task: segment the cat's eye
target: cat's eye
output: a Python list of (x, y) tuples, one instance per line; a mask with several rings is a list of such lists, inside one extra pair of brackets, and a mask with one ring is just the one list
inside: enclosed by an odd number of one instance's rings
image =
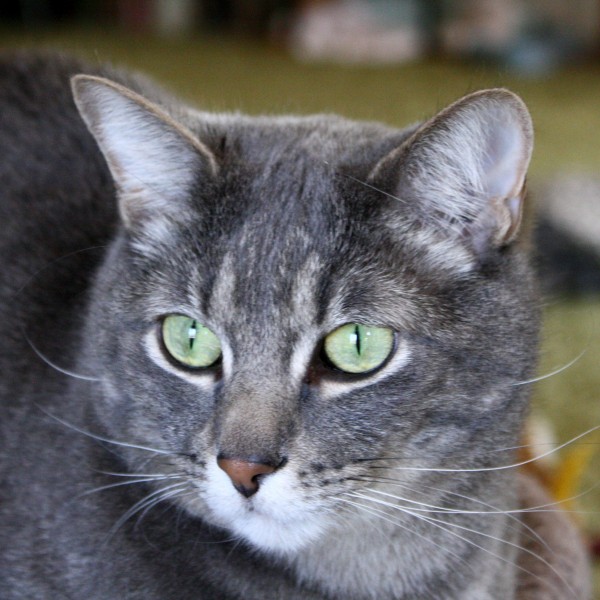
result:
[(389, 328), (370, 326), (354, 323), (350, 323), (337, 328), (325, 338), (323, 350), (327, 359), (333, 366), (342, 371), (354, 374), (367, 373), (383, 365), (394, 350), (395, 340), (394, 332)]
[(183, 315), (173, 314), (163, 319), (161, 331), (164, 346), (168, 352), (176, 361), (189, 368), (205, 368), (214, 365), (221, 356), (221, 344), (216, 335), (208, 328), (193, 318)]

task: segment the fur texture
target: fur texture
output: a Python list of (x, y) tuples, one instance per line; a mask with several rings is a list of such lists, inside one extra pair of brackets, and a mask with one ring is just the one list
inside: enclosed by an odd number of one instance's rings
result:
[[(0, 596), (4, 598), (253, 599), (516, 599), (522, 552), (535, 564), (549, 564), (520, 548), (531, 531), (521, 525), (518, 485), (513, 454), (527, 407), (528, 385), (536, 360), (539, 304), (523, 224), (525, 174), (532, 149), (532, 126), (523, 102), (506, 90), (492, 90), (465, 97), (423, 125), (401, 131), (331, 116), (260, 118), (200, 113), (175, 102), (142, 79), (57, 58), (12, 56), (0, 63), (1, 236), (0, 309), (6, 337), (1, 347), (2, 450)], [(323, 339), (346, 322), (394, 329), (394, 352), (380, 368), (361, 376), (336, 371), (322, 356)], [(212, 368), (191, 370), (173, 362), (160, 338), (162, 319), (171, 314), (190, 315), (211, 329), (221, 341), (223, 360)], [(221, 456), (273, 469), (256, 479), (258, 490), (247, 497), (217, 461)], [(560, 573), (555, 582), (565, 598), (584, 598)]]

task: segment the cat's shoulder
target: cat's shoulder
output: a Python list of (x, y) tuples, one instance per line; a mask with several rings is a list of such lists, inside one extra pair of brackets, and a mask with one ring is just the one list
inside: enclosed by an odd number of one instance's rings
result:
[[(25, 297), (30, 304), (36, 301), (32, 295), (23, 296), (23, 291), (34, 275), (48, 271), (47, 266), (78, 249), (106, 243), (116, 222), (116, 203), (114, 199), (114, 186), (104, 160), (75, 107), (70, 86), (71, 76), (83, 70), (92, 71), (94, 67), (74, 58), (52, 52), (19, 51), (0, 53), (0, 180), (2, 187), (0, 198), (0, 251), (8, 261), (0, 276), (0, 297), (14, 298), (17, 291), (22, 301)], [(56, 283), (51, 286), (59, 289), (63, 283)], [(71, 271), (65, 278), (74, 276)]]

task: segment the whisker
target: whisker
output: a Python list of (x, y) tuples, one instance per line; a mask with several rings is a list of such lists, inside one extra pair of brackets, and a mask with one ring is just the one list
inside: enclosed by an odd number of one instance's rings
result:
[(494, 467), (485, 467), (465, 469), (449, 468), (419, 467), (403, 467), (399, 466), (387, 467), (373, 467), (376, 468), (385, 468), (391, 470), (421, 471), (440, 473), (474, 473), (498, 471), (522, 467), (522, 466), (536, 462), (561, 450), (580, 439), (600, 429), (600, 425), (591, 428), (568, 441), (556, 447), (549, 451), (529, 459), (521, 461), (516, 463)]
[(141, 478), (104, 485), (81, 493), (76, 496), (76, 498), (80, 498), (102, 491), (115, 488), (129, 485), (133, 485), (139, 483), (144, 483), (179, 478), (183, 477), (179, 475), (169, 475), (169, 476)]
[[(556, 555), (555, 551), (546, 542), (533, 528), (522, 522), (510, 511), (497, 510), (493, 511), (477, 511), (465, 510), (445, 509), (442, 507), (437, 507), (433, 510), (423, 509), (417, 509), (409, 507), (401, 507), (411, 511), (432, 514), (446, 514), (469, 515), (504, 515), (510, 520), (517, 524), (507, 524), (507, 529), (520, 533), (525, 533), (530, 540), (539, 542), (550, 554)], [(364, 491), (381, 494), (396, 500), (407, 502), (411, 502), (411, 500), (383, 492), (375, 489), (368, 488)], [(458, 496), (469, 500), (473, 499), (457, 494)], [(432, 506), (422, 503), (416, 503), (422, 506)], [(407, 486), (409, 489), (413, 489)]]
[(183, 453), (163, 450), (140, 445), (113, 440), (90, 432), (74, 425), (54, 415), (36, 403), (36, 407), (49, 417), (66, 427), (90, 438), (98, 441), (123, 447), (142, 450), (164, 455), (183, 455)]
[[(531, 449), (541, 447), (550, 447), (556, 450), (556, 442), (535, 442), (537, 443), (525, 444), (488, 450), (483, 450), (482, 453), (498, 453), (518, 450)], [(576, 443), (573, 439), (566, 443), (579, 446), (600, 446), (600, 442), (582, 442)]]
[[(555, 451), (563, 450), (567, 445), (580, 446), (600, 446), (600, 442), (589, 441), (583, 442), (579, 442), (578, 440), (600, 428), (600, 426), (597, 426), (565, 442), (557, 447), (555, 442), (538, 442), (530, 444), (523, 444), (498, 448), (478, 450), (479, 455), (500, 453), (526, 449), (531, 449), (550, 446), (552, 450), (546, 454), (535, 457), (531, 460), (535, 460), (545, 457)], [(406, 454), (402, 456), (377, 456), (355, 459), (354, 463), (364, 463), (384, 461), (406, 461), (422, 459), (422, 455), (414, 455)], [(461, 458), (461, 454), (446, 454), (445, 458)], [(391, 467), (385, 466), (380, 468), (389, 468)], [(375, 469), (380, 467), (371, 467)]]
[[(186, 494), (185, 489), (177, 489), (166, 493), (156, 498), (141, 510), (139, 514), (133, 527), (134, 531), (137, 531), (143, 519), (148, 512), (153, 508), (159, 504), (166, 501), (175, 496), (179, 495), (180, 497), (184, 495), (193, 493), (193, 490), (189, 490)], [(172, 507), (170, 505), (167, 510)], [(166, 510), (162, 513), (166, 512)]]
[[(600, 486), (600, 481), (579, 494), (564, 499), (546, 503), (541, 505), (516, 509), (481, 511), (466, 510), (441, 507), (435, 507), (438, 509), (424, 512), (457, 514), (492, 515), (502, 514), (509, 515), (515, 515), (534, 512), (546, 512), (582, 514), (599, 514), (600, 511), (582, 511), (566, 510), (560, 507), (562, 503), (567, 503), (579, 499)], [(435, 490), (457, 496), (471, 501), (480, 503), (494, 509), (493, 505), (488, 505), (480, 500), (452, 492), (447, 492), (444, 490), (430, 486), (422, 486), (425, 488)], [(393, 485), (397, 485), (418, 493), (420, 491), (400, 483), (394, 483), (393, 479), (380, 478), (376, 479), (374, 478), (370, 480), (366, 479), (362, 480), (366, 482), (374, 482), (389, 483)], [(388, 496), (395, 499), (430, 506), (425, 504), (407, 499), (372, 488), (363, 488), (367, 491)], [(552, 510), (543, 510), (552, 507), (558, 507)]]
[[(415, 508), (408, 506), (393, 504), (389, 505), (402, 509), (413, 510), (419, 512), (434, 513), (457, 514), (463, 514), (463, 511), (441, 507), (421, 502), (400, 496), (388, 493), (371, 488), (364, 488), (365, 493), (366, 492), (376, 493), (393, 499), (394, 500), (407, 503), (411, 505), (416, 505), (425, 508)], [(361, 493), (357, 491), (352, 492), (353, 497), (361, 498), (365, 499), (372, 500), (372, 497)], [(468, 514), (471, 511), (464, 511)]]
[[(493, 512), (449, 509), (428, 504), (384, 492), (376, 489), (366, 488), (364, 491), (383, 495), (397, 501), (413, 504), (424, 508), (415, 508), (411, 506), (400, 505), (395, 502), (384, 501), (358, 492), (353, 492), (352, 496), (358, 498), (368, 500), (408, 514), (416, 513), (439, 514), (472, 515), (507, 514), (500, 510)], [(512, 525), (507, 526), (510, 530), (521, 532), (521, 525), (536, 535), (530, 539), (535, 539), (546, 547), (549, 551), (553, 553), (552, 549), (548, 547), (544, 540), (529, 527), (521, 523), (517, 518), (512, 515), (508, 514), (513, 520), (517, 521), (519, 528)]]
[(499, 555), (498, 554), (466, 537), (448, 529), (448, 527), (453, 527), (469, 533), (472, 533), (515, 548), (532, 556), (550, 568), (575, 598), (576, 594), (570, 585), (558, 571), (547, 561), (542, 557), (530, 550), (507, 540), (455, 523), (449, 522), (415, 513), (411, 510), (404, 508), (397, 508), (394, 504), (370, 497), (370, 500), (376, 503), (390, 508), (399, 510), (416, 518), (422, 520), (443, 531), (469, 544), (501, 561), (511, 565), (541, 581), (544, 581), (542, 577), (528, 570), (516, 563)]
[[(395, 201), (406, 205), (406, 200), (405, 200), (374, 185), (368, 182), (355, 177), (346, 173), (337, 171), (336, 174), (351, 180), (361, 185), (385, 196), (390, 198)], [(449, 218), (443, 219), (438, 215), (439, 223), (458, 234), (462, 234), (462, 229), (461, 224), (454, 219)]]
[(513, 383), (510, 385), (515, 386), (527, 385), (538, 382), (552, 377), (559, 374), (568, 369), (577, 363), (587, 352), (588, 348), (585, 348), (582, 352), (573, 359), (564, 365), (557, 369), (549, 373), (527, 380), (519, 382)]
[[(447, 522), (431, 517), (427, 517), (415, 515), (426, 520), (434, 525), (441, 524), (441, 528), (452, 534), (456, 533), (446, 529), (447, 525), (467, 532), (476, 534), (509, 546), (514, 548), (531, 556), (549, 568), (559, 579), (569, 591), (573, 597), (577, 600), (577, 595), (569, 583), (554, 566), (541, 556), (533, 551), (520, 545), (502, 538), (498, 537), (463, 526), (457, 523)], [(477, 545), (477, 547), (485, 551), (509, 564), (513, 565), (517, 568), (541, 581), (545, 581), (542, 577), (528, 570), (513, 562), (496, 555), (484, 547)], [(472, 541), (467, 538), (462, 538), (462, 536), (457, 536), (468, 542)]]
[(117, 477), (140, 478), (144, 477), (153, 478), (159, 478), (176, 477), (180, 475), (158, 473), (125, 473), (115, 472), (96, 470), (95, 472), (100, 474)]
[[(140, 459), (136, 463), (136, 468), (140, 469), (153, 468), (150, 464), (154, 461), (160, 461), (160, 467), (163, 468), (164, 466), (164, 460), (162, 454), (154, 453), (156, 454), (147, 454), (142, 457), (137, 457)], [(172, 456), (177, 457), (189, 457), (191, 454), (184, 452), (180, 451), (172, 452)]]
[(349, 507), (346, 501), (338, 495), (335, 495), (334, 498), (336, 502), (335, 506), (328, 510), (329, 514), (333, 515), (335, 520), (342, 523), (346, 529), (351, 529), (354, 533), (358, 533), (359, 531), (356, 521), (354, 507)]
[(343, 498), (339, 498), (340, 501), (348, 504), (397, 527), (421, 539), (434, 546), (468, 566), (471, 566), (465, 558), (444, 547), (428, 537), (418, 532), (397, 520), (390, 517), (389, 513), (383, 510), (367, 506), (361, 503), (348, 500)]
[[(30, 284), (43, 272), (60, 262), (73, 256), (87, 252), (106, 248), (106, 245), (98, 245), (79, 249), (58, 257), (48, 262), (43, 266), (32, 274), (27, 280), (15, 293), (16, 300)], [(67, 376), (82, 380), (91, 381), (100, 381), (99, 378), (79, 374), (59, 366), (53, 362), (40, 351), (29, 337), (23, 327), (21, 330), (24, 337), (28, 344), (37, 356), (45, 363), (53, 369)]]
[(403, 199), (363, 180), (357, 178), (349, 174), (337, 171), (337, 174), (342, 176), (368, 188), (372, 190), (382, 194), (392, 199), (401, 203), (406, 203)]
[[(188, 481), (184, 481), (164, 487), (149, 494), (137, 502), (122, 515), (111, 528), (108, 533), (104, 542), (104, 544), (108, 544), (120, 528), (132, 517), (138, 512), (150, 504), (153, 504), (158, 498), (158, 502), (171, 496), (170, 492), (177, 488), (183, 492), (188, 485)], [(162, 497), (166, 494), (168, 495), (164, 498)]]
[(100, 378), (83, 375), (74, 372), (59, 366), (53, 362), (40, 351), (35, 345), (23, 329), (23, 336), (31, 348), (40, 359), (54, 370), (63, 374), (76, 379), (94, 382), (102, 381)]
[(15, 293), (15, 298), (18, 298), (23, 291), (42, 273), (56, 264), (64, 260), (76, 255), (95, 250), (105, 249), (107, 245), (98, 245), (94, 246), (91, 246), (73, 251), (58, 257), (48, 262), (32, 274), (28, 279)]
[[(560, 512), (580, 514), (598, 514), (600, 511), (578, 511), (566, 510), (559, 507), (564, 503), (569, 503), (579, 499), (585, 496), (600, 486), (600, 481), (599, 481), (580, 493), (563, 499), (532, 507), (528, 507), (522, 510), (523, 513), (532, 512)], [(558, 509), (548, 510), (544, 510), (551, 507), (558, 507)]]
[[(507, 516), (509, 520), (513, 521), (516, 525), (507, 525), (511, 530), (515, 530), (524, 531), (529, 539), (537, 541), (547, 550), (552, 554), (555, 554), (554, 550), (550, 547), (544, 539), (530, 526), (522, 522), (516, 515), (517, 513), (528, 512), (522, 509), (520, 511), (514, 510), (502, 510), (495, 506), (473, 497), (427, 485), (421, 485), (422, 488), (438, 492), (460, 498), (470, 502), (474, 502), (492, 510), (484, 511), (478, 511), (450, 509), (445, 509), (441, 512), (452, 512), (456, 514), (497, 515), (501, 514)], [(415, 493), (426, 494), (420, 490), (388, 478), (384, 478), (387, 480), (381, 482), (401, 487)], [(375, 493), (384, 493), (368, 487), (366, 490)]]

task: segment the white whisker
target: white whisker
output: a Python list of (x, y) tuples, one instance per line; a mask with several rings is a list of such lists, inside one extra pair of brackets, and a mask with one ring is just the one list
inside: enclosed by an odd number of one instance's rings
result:
[(188, 481), (184, 481), (164, 487), (149, 494), (137, 502), (122, 515), (111, 528), (106, 537), (105, 544), (107, 544), (121, 527), (132, 517), (138, 512), (145, 509), (149, 505), (153, 505), (176, 494), (169, 493), (177, 488), (179, 491), (183, 492), (188, 485)]
[[(394, 509), (399, 508), (403, 510), (422, 513), (433, 514), (482, 515), (504, 515), (512, 521), (516, 522), (516, 525), (512, 524), (506, 524), (509, 530), (526, 533), (528, 538), (539, 543), (552, 554), (557, 555), (554, 551), (540, 535), (535, 530), (518, 519), (513, 513), (513, 511), (505, 511), (497, 509), (492, 511), (480, 511), (449, 509), (426, 504), (370, 488), (366, 488), (365, 491), (383, 495), (402, 502), (414, 503), (418, 505), (427, 507), (431, 506), (434, 509), (426, 508), (414, 508), (395, 504), (381, 501), (381, 503)], [(360, 497), (370, 500), (377, 501), (371, 497), (362, 495)], [(471, 500), (466, 496), (458, 495), (466, 499)]]
[(406, 203), (406, 201), (395, 195), (388, 192), (365, 181), (357, 178), (353, 176), (346, 173), (342, 173), (338, 172), (338, 174), (351, 180), (372, 190), (382, 194), (400, 203)]
[[(364, 492), (376, 493), (392, 499), (396, 501), (408, 503), (410, 505), (416, 505), (422, 508), (414, 508), (410, 506), (399, 505), (395, 503), (388, 503), (384, 500), (380, 500), (382, 505), (388, 505), (391, 507), (417, 511), (418, 512), (434, 513), (457, 514), (463, 514), (463, 511), (454, 509), (450, 509), (429, 504), (406, 498), (371, 488), (365, 488)], [(372, 497), (361, 493), (357, 491), (350, 493), (353, 497), (371, 500), (374, 499)], [(464, 511), (468, 513), (471, 511)]]
[(547, 561), (542, 557), (530, 550), (507, 540), (455, 523), (450, 522), (416, 513), (409, 509), (398, 507), (391, 503), (374, 498), (365, 498), (375, 503), (398, 510), (413, 517), (428, 523), (433, 526), (469, 544), (503, 562), (512, 566), (541, 581), (544, 581), (542, 577), (528, 570), (516, 563), (498, 554), (466, 537), (448, 529), (449, 526), (470, 533), (484, 537), (515, 548), (532, 556), (537, 560), (549, 567), (571, 593), (575, 599), (577, 597), (569, 584), (559, 572)]
[(568, 363), (555, 370), (551, 372), (525, 381), (517, 382), (510, 385), (514, 386), (518, 386), (530, 384), (544, 380), (559, 374), (568, 369), (578, 362), (587, 352), (587, 347), (578, 355)]
[[(547, 441), (549, 442), (538, 442), (530, 444), (523, 444), (490, 449), (483, 449), (479, 450), (479, 455), (489, 454), (493, 454), (509, 452), (526, 449), (532, 449), (540, 447), (550, 447), (554, 450), (558, 449), (555, 442)], [(388, 462), (393, 461), (408, 461), (422, 458), (422, 455), (414, 455), (406, 454), (402, 456), (393, 456), (375, 457), (359, 459), (355, 462), (362, 463)], [(577, 438), (573, 438), (560, 447), (562, 450), (566, 445), (589, 446), (600, 446), (600, 442), (584, 442), (576, 443)], [(462, 454), (446, 454), (446, 458), (455, 458), (460, 459)], [(380, 467), (373, 465), (373, 468), (390, 468), (386, 466)], [(593, 429), (583, 434), (592, 433)]]
[(158, 449), (140, 445), (113, 440), (102, 436), (97, 435), (76, 426), (54, 415), (46, 410), (40, 405), (36, 404), (37, 407), (45, 414), (62, 425), (74, 431), (98, 441), (118, 446), (132, 448), (165, 455), (176, 455), (180, 453)]
[[(421, 485), (422, 488), (445, 494), (478, 504), (493, 510), (482, 511), (478, 511), (450, 509), (445, 508), (443, 512), (453, 512), (457, 514), (492, 515), (505, 515), (516, 524), (507, 526), (513, 530), (516, 528), (524, 531), (529, 539), (537, 541), (552, 554), (556, 554), (552, 548), (547, 543), (534, 529), (523, 522), (515, 514), (527, 512), (525, 509), (513, 510), (502, 510), (495, 506), (473, 497), (435, 487), (436, 486)], [(382, 481), (387, 484), (395, 485), (416, 493), (425, 494), (425, 492), (402, 483), (391, 481)], [(384, 493), (368, 487), (366, 490), (375, 493)]]
[[(488, 506), (494, 510), (483, 511), (456, 509), (441, 507), (437, 507), (391, 494), (383, 491), (371, 488), (365, 488), (366, 491), (388, 496), (393, 499), (418, 504), (424, 506), (432, 506), (432, 509), (422, 510), (424, 512), (454, 514), (493, 515), (515, 515), (534, 512), (546, 512), (586, 514), (598, 514), (598, 511), (568, 511), (560, 508), (561, 504), (570, 502), (578, 499), (584, 496), (600, 486), (600, 481), (581, 493), (564, 499), (546, 503), (541, 505), (507, 510), (496, 509), (491, 505), (487, 505), (483, 502), (477, 499), (450, 492), (447, 493)], [(397, 485), (418, 493), (419, 491), (399, 483), (395, 483), (385, 480), (372, 480), (373, 482), (388, 483), (392, 485)], [(444, 492), (443, 490), (429, 486), (422, 486), (426, 488)], [(559, 507), (552, 510), (543, 510), (552, 507)]]
[(28, 279), (16, 292), (15, 297), (18, 298), (29, 285), (40, 275), (45, 271), (64, 260), (83, 253), (95, 250), (101, 250), (106, 248), (106, 245), (95, 245), (75, 250), (60, 256), (48, 262), (32, 274)]
[[(430, 517), (414, 515), (425, 519), (433, 524), (441, 524), (442, 528), (452, 534), (454, 533), (445, 528), (449, 526), (466, 532), (475, 534), (512, 547), (531, 556), (549, 568), (559, 579), (565, 586), (576, 600), (577, 596), (567, 580), (557, 571), (555, 567), (544, 558), (533, 551), (520, 545), (502, 538), (491, 535), (456, 523), (448, 522)], [(545, 581), (542, 577), (524, 568), (519, 565), (502, 557), (498, 556), (496, 557), (509, 564), (513, 564), (519, 569), (529, 575), (532, 575), (540, 581)], [(484, 547), (476, 546), (482, 550), (486, 551)], [(487, 552), (494, 556), (495, 554), (488, 550)], [(461, 539), (470, 540), (461, 537)]]
[(159, 473), (125, 473), (105, 471), (94, 471), (97, 473), (117, 477), (141, 478), (145, 477), (150, 478), (160, 478), (177, 477), (178, 475)]
[(102, 381), (100, 378), (83, 375), (74, 372), (59, 366), (54, 363), (39, 350), (23, 330), (23, 334), (30, 347), (41, 360), (53, 369), (63, 374), (76, 379), (94, 382)]
[[(166, 493), (154, 499), (143, 508), (139, 514), (134, 525), (134, 530), (137, 530), (141, 522), (147, 513), (153, 508), (157, 505), (168, 500), (169, 499), (178, 495), (180, 496), (184, 495), (184, 489), (176, 489)], [(189, 491), (187, 494), (191, 493), (193, 491)], [(171, 508), (170, 506), (166, 508)]]
[(511, 464), (494, 467), (485, 467), (465, 469), (449, 468), (421, 467), (403, 467), (399, 466), (387, 467), (391, 470), (404, 471), (419, 471), (441, 473), (475, 473), (497, 471), (518, 468), (538, 461), (559, 451), (572, 444), (578, 440), (600, 429), (600, 426), (595, 426), (582, 433), (568, 441), (556, 447), (549, 451), (526, 460)]
[(145, 483), (173, 479), (182, 477), (178, 475), (170, 475), (168, 476), (155, 477), (145, 478), (141, 478), (109, 484), (102, 486), (83, 492), (76, 497), (78, 498), (83, 497), (89, 495), (102, 491), (119, 487), (141, 483)]
[(375, 508), (366, 506), (360, 503), (345, 499), (339, 497), (339, 500), (361, 510), (395, 526), (421, 539), (434, 546), (468, 566), (470, 565), (464, 558), (449, 549), (444, 547), (433, 540), (402, 523), (399, 522), (391, 517), (388, 512)]

